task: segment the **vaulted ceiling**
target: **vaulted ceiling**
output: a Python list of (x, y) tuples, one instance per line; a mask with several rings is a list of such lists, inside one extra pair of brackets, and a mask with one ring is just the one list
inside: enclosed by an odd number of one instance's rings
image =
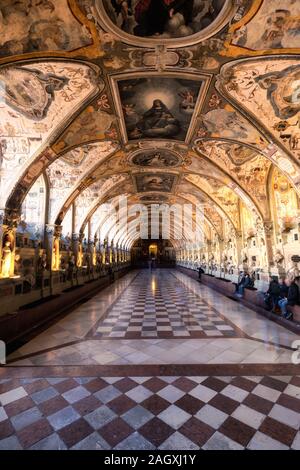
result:
[(1, 0), (0, 11), (0, 207), (2, 212), (20, 208), (27, 192), (41, 174), (46, 174), (49, 187), (49, 223), (62, 223), (71, 206), (75, 207), (75, 231), (82, 230), (91, 216), (96, 214), (100, 204), (125, 193), (133, 203), (169, 202), (173, 203), (194, 202), (203, 204), (206, 221), (221, 238), (226, 226), (233, 230), (240, 229), (239, 207), (243, 206), (256, 221), (269, 221), (271, 214), (268, 192), (270, 175), (276, 166), (287, 178), (296, 191), (300, 193), (300, 64), (300, 3), (294, 0), (190, 0), (183, 2), (167, 0), (156, 1), (64, 0)]

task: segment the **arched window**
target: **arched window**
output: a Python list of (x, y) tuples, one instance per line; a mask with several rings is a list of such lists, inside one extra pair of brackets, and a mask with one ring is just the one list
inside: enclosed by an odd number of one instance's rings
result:
[(70, 207), (67, 211), (65, 216), (62, 222), (62, 228), (63, 226), (62, 233), (63, 237), (69, 237), (69, 239), (72, 235), (72, 222), (73, 208), (71, 205)]
[(21, 222), (18, 228), (18, 232), (26, 234), (30, 240), (43, 240), (45, 224), (46, 196), (46, 185), (44, 175), (40, 175), (27, 194), (21, 208)]

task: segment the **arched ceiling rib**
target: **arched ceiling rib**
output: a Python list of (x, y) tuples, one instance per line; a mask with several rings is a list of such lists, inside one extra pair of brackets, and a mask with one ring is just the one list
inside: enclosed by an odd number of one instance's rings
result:
[[(128, 194), (129, 203), (185, 203), (204, 204), (205, 225), (222, 237), (226, 226), (239, 230), (238, 207), (245, 206), (255, 218), (266, 220), (270, 218), (268, 194), (269, 175), (276, 165), (300, 193), (299, 72), (300, 36), (294, 32), (299, 30), (300, 9), (293, 0), (242, 0), (210, 1), (213, 8), (201, 12), (205, 22), (182, 25), (171, 33), (139, 39), (114, 25), (114, 10), (108, 18), (103, 9), (109, 0), (51, 0), (46, 2), (3, 2), (0, 7), (0, 84), (0, 209), (18, 210), (34, 181), (43, 173), (47, 175), (49, 186), (49, 206), (48, 223), (62, 223), (69, 208), (74, 206), (75, 232), (83, 230), (89, 221), (95, 228), (99, 204), (106, 201), (117, 201), (119, 195)], [(279, 20), (282, 25), (279, 35), (268, 34), (275, 30)], [(196, 13), (201, 1), (196, 1), (192, 16)], [(115, 232), (116, 239), (123, 240), (124, 234)], [(225, 4), (223, 16), (216, 16)], [(196, 24), (197, 33), (189, 36)]]

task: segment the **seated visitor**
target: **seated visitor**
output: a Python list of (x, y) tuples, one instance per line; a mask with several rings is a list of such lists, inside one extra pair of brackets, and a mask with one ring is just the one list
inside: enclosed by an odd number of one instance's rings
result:
[(283, 299), (283, 298), (287, 297), (288, 291), (288, 287), (286, 283), (284, 278), (280, 278), (279, 283), (280, 289), (280, 293), (279, 300)]
[(244, 290), (245, 288), (250, 286), (251, 282), (250, 274), (245, 271), (242, 275), (236, 287), (236, 294), (238, 297), (242, 297), (244, 294)]
[(200, 283), (201, 279), (201, 275), (205, 273), (205, 272), (202, 267), (199, 267), (198, 270), (198, 280)]
[(299, 300), (299, 290), (297, 285), (295, 282), (295, 280), (291, 280), (287, 279), (286, 282), (287, 287), (288, 285), (288, 291), (287, 296), (279, 300), (278, 304), (281, 310), (281, 313), (283, 317), (287, 319), (291, 319), (292, 317), (292, 312), (288, 312), (287, 307), (289, 306), (293, 306), (297, 304)]
[(279, 299), (280, 299), (281, 287), (278, 281), (277, 277), (271, 277), (271, 278), (268, 290), (266, 293), (265, 301), (269, 309), (272, 309), (272, 312), (276, 313), (275, 312)]

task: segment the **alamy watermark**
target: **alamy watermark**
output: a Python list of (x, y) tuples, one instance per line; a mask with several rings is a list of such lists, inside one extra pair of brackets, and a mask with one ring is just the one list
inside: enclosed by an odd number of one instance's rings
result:
[(105, 220), (106, 224), (101, 224), (100, 231), (100, 237), (105, 238), (108, 225), (114, 228), (115, 233), (120, 232), (137, 238), (148, 239), (156, 239), (161, 238), (166, 240), (171, 238), (177, 240), (183, 239), (188, 242), (197, 243), (199, 248), (204, 241), (204, 210), (202, 206), (190, 203), (186, 204), (169, 204), (165, 203), (161, 204), (157, 203), (145, 204), (140, 203), (136, 204), (128, 204), (127, 196), (119, 196), (117, 204), (109, 203), (102, 204), (99, 209), (100, 211), (100, 220)]
[(292, 361), (293, 364), (298, 365), (300, 364), (300, 339), (294, 341), (291, 346), (291, 347), (296, 350), (293, 352), (291, 357)]

